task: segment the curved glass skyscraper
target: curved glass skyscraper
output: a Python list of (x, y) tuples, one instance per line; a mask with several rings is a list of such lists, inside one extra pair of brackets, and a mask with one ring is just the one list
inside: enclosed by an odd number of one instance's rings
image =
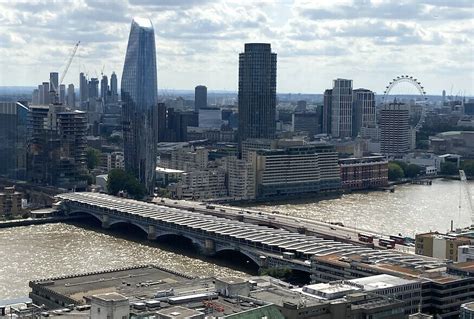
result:
[(128, 43), (121, 83), (121, 92), (123, 124), (125, 169), (137, 177), (150, 193), (154, 190), (154, 186), (156, 163), (156, 149), (157, 137), (155, 128), (157, 112), (157, 73), (154, 30), (150, 19), (134, 18), (132, 22)]

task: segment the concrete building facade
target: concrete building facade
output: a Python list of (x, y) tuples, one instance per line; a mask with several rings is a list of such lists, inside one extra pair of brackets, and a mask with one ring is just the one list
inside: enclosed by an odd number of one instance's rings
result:
[(239, 55), (239, 82), (238, 97), (239, 125), (238, 129), (239, 141), (243, 141), (249, 138), (274, 138), (276, 130), (276, 87), (277, 65), (277, 57), (276, 53), (272, 53), (270, 44), (262, 43), (247, 43), (245, 46), (245, 51)]

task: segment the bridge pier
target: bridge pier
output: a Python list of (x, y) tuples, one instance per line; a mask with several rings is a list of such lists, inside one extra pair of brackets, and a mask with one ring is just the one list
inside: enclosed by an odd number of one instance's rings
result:
[(106, 229), (110, 228), (110, 220), (108, 215), (103, 214), (102, 217), (102, 228)]
[(158, 236), (156, 229), (157, 228), (153, 225), (149, 225), (148, 227), (147, 238), (149, 240), (156, 240)]
[(205, 255), (206, 256), (211, 256), (215, 255), (216, 251), (215, 243), (214, 240), (210, 239), (205, 239), (204, 242), (204, 246), (200, 247), (201, 253)]

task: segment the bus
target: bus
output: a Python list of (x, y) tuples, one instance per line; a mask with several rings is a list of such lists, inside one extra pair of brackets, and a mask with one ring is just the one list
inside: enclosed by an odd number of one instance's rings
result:
[(379, 246), (386, 247), (388, 249), (393, 249), (395, 246), (395, 241), (391, 239), (381, 239), (383, 238), (379, 239)]
[(358, 237), (359, 241), (367, 243), (373, 243), (373, 236), (371, 235), (360, 233), (359, 232)]

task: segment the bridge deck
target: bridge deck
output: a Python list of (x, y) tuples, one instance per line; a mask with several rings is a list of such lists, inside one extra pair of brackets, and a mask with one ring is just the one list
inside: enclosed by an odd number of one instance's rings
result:
[[(375, 262), (390, 262), (409, 266), (418, 265), (423, 265), (435, 268), (446, 265), (437, 259), (416, 255), (412, 255), (389, 250), (382, 251), (370, 248), (328, 240), (319, 237), (293, 233), (286, 230), (251, 224), (177, 208), (171, 208), (154, 204), (116, 197), (104, 194), (81, 192), (79, 193), (67, 193), (56, 195), (58, 199), (62, 200), (64, 204), (73, 204), (77, 208), (95, 212), (99, 214), (108, 214), (119, 219), (134, 220), (143, 224), (155, 225), (175, 229), (186, 230), (203, 235), (220, 239), (230, 243), (234, 243), (273, 253), (292, 252), (297, 258), (310, 259), (312, 255), (321, 256), (337, 253), (343, 256), (354, 254), (359, 254)], [(295, 227), (302, 226), (295, 223)]]

